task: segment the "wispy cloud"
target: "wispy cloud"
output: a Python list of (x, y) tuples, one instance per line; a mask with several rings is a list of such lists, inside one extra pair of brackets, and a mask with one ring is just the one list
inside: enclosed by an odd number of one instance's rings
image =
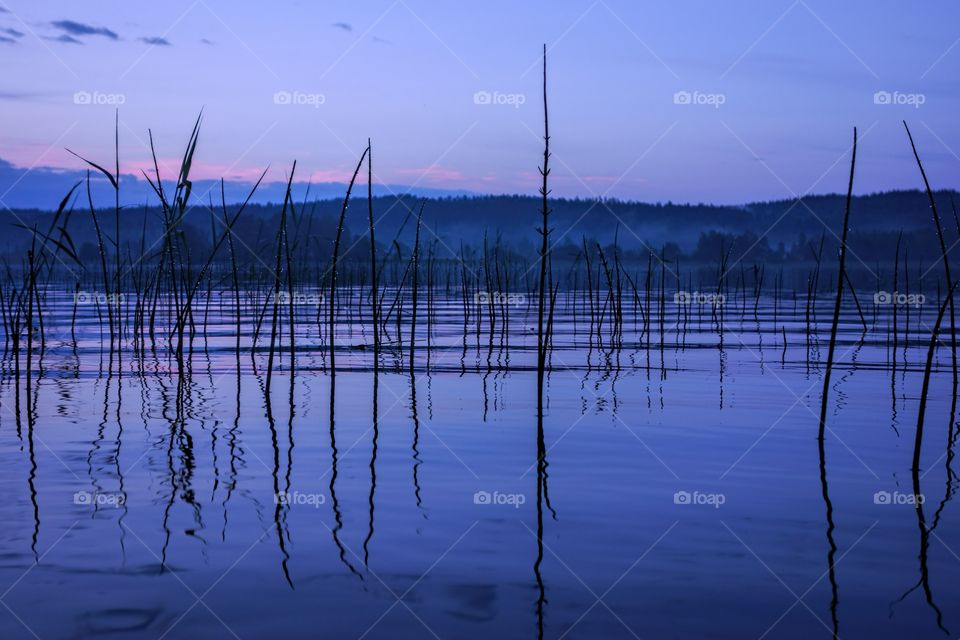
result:
[(138, 39), (141, 40), (140, 41), (153, 46), (171, 46), (170, 41), (163, 37), (142, 37)]
[(5, 36), (0, 35), (0, 43), (6, 43), (15, 44), (17, 41), (13, 38), (12, 38)]
[(69, 35), (65, 34), (60, 35), (55, 37), (46, 37), (45, 39), (52, 41), (61, 43), (82, 45), (83, 43), (79, 40)]
[(24, 33), (11, 28), (4, 28), (0, 29), (0, 33), (8, 37), (16, 38), (18, 39), (24, 37)]
[[(37, 98), (39, 94), (13, 91), (0, 91), (0, 100), (11, 101), (16, 101), (29, 100)], [(4, 160), (0, 160), (1, 165)]]
[(352, 32), (353, 28), (351, 24), (343, 22), (337, 22), (330, 25), (334, 28), (340, 29), (347, 32)]
[(201, 38), (200, 42), (205, 45), (214, 46), (215, 44), (214, 42), (206, 38)]
[(55, 28), (65, 32), (65, 34), (72, 36), (88, 36), (93, 35), (106, 37), (112, 40), (119, 40), (119, 35), (115, 32), (105, 27), (98, 27), (70, 20), (58, 20), (49, 23)]

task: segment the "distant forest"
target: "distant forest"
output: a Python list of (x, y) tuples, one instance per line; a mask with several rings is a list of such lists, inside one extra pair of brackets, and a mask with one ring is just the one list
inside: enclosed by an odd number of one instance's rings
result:
[[(614, 200), (551, 199), (551, 229), (554, 262), (573, 260), (583, 251), (616, 246), (623, 261), (646, 261), (651, 250), (668, 263), (716, 265), (723, 251), (748, 266), (755, 264), (805, 265), (813, 262), (823, 243), (822, 257), (832, 263), (836, 255), (844, 205), (844, 195), (820, 195), (791, 200), (752, 203), (739, 206), (655, 204)], [(531, 196), (492, 196), (428, 198), (380, 196), (373, 201), (378, 248), (383, 254), (410, 255), (417, 212), (423, 207), (422, 241), (441, 259), (480, 253), (484, 246), (520, 260), (533, 260), (537, 253), (538, 198)], [(911, 263), (929, 264), (938, 259), (940, 251), (927, 195), (920, 191), (897, 191), (854, 197), (850, 233), (851, 268), (892, 264), (900, 233), (901, 261), (906, 253)], [(296, 240), (305, 245), (300, 255), (321, 262), (329, 259), (342, 199), (296, 202)], [(277, 204), (249, 204), (234, 228), (238, 244), (266, 259), (274, 250), (281, 206)], [(163, 229), (161, 210), (156, 207), (125, 207), (120, 211), (122, 252), (133, 256), (154, 246)], [(203, 206), (196, 203), (188, 211), (183, 226), (185, 239), (196, 259), (208, 255), (214, 236), (222, 232), (220, 203)], [(48, 229), (53, 213), (34, 209), (7, 210), (7, 224), (0, 239), (0, 250), (17, 261), (25, 254), (31, 235), (22, 227)], [(99, 260), (94, 228), (85, 192), (79, 188), (65, 223), (81, 260)], [(344, 239), (345, 258), (367, 259), (367, 243), (355, 241), (367, 233), (367, 202), (365, 196), (350, 199)], [(955, 216), (954, 201), (960, 201), (955, 190), (935, 193), (950, 254), (960, 253), (960, 223)], [(101, 201), (96, 214), (107, 242), (115, 243), (115, 215), (113, 206)]]

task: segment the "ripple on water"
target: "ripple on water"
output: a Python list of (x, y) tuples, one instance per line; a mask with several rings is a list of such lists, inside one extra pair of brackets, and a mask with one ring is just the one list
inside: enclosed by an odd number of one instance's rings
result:
[(159, 617), (162, 612), (160, 608), (153, 609), (147, 608), (111, 608), (86, 612), (81, 617), (81, 625), (85, 632), (92, 635), (136, 632), (149, 629)]

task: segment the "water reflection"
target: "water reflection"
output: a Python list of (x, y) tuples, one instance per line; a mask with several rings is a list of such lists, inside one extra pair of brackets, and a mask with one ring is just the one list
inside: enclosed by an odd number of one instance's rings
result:
[[(328, 335), (318, 345), (313, 315), (302, 313), (294, 361), (284, 341), (267, 387), (266, 343), (248, 360), (253, 323), (237, 349), (234, 311), (218, 326), (215, 304), (200, 306), (212, 322), (205, 333), (198, 326), (194, 351), (186, 334), (182, 364), (144, 343), (135, 354), (111, 355), (105, 339), (102, 359), (90, 328), (78, 322), (75, 341), (49, 342), (40, 368), (36, 351), (28, 385), (25, 336), (18, 379), (13, 335), (3, 365), (0, 406), (13, 410), (0, 436), (6, 461), (0, 479), (17, 501), (0, 506), (0, 516), (18, 524), (0, 543), (3, 579), (12, 584), (23, 560), (38, 561), (78, 515), (84, 520), (22, 585), (24, 602), (49, 591), (70, 613), (40, 637), (76, 637), (113, 630), (133, 638), (159, 636), (185, 608), (173, 571), (193, 588), (206, 588), (242, 557), (208, 602), (243, 638), (301, 631), (307, 623), (332, 635), (358, 635), (391, 603), (374, 575), (391, 584), (417, 583), (406, 602), (439, 637), (490, 635), (551, 637), (551, 628), (567, 628), (592, 602), (575, 579), (543, 560), (547, 543), (592, 585), (614, 582), (642, 532), (664, 520), (689, 519), (641, 572), (627, 576), (610, 604), (641, 637), (667, 636), (702, 637), (705, 632), (678, 612), (700, 605), (721, 637), (754, 637), (749, 614), (775, 619), (783, 602), (761, 595), (747, 606), (729, 585), (764, 592), (734, 554), (724, 553), (713, 530), (720, 515), (752, 523), (759, 543), (792, 552), (768, 557), (793, 580), (825, 572), (831, 591), (815, 609), (836, 637), (897, 637), (951, 626), (959, 593), (933, 539), (955, 537), (957, 398), (947, 399), (948, 358), (934, 368), (929, 415), (950, 414), (947, 436), (927, 438), (931, 464), (913, 478), (913, 495), (935, 484), (938, 500), (915, 509), (882, 511), (885, 534), (850, 546), (843, 533), (877, 519), (873, 505), (858, 501), (878, 489), (849, 450), (885, 478), (906, 469), (897, 434), (885, 427), (916, 413), (918, 339), (905, 366), (898, 337), (895, 373), (890, 372), (887, 340), (873, 332), (864, 339), (859, 314), (851, 307), (833, 394), (831, 425), (847, 447), (819, 444), (815, 473), (812, 448), (796, 445), (811, 434), (804, 406), (783, 415), (796, 394), (806, 403), (817, 398), (803, 372), (804, 306), (780, 309), (775, 329), (768, 321), (773, 310), (748, 302), (742, 332), (727, 309), (722, 326), (708, 310), (674, 309), (636, 294), (637, 311), (617, 322), (613, 303), (595, 295), (557, 308), (582, 313), (575, 330), (570, 315), (559, 315), (534, 426), (529, 419), (533, 403), (533, 344), (520, 308), (471, 311), (469, 327), (483, 335), (463, 338), (461, 315), (423, 316), (400, 350), (389, 344), (383, 370), (372, 371), (370, 350), (341, 342), (335, 356)], [(610, 429), (613, 415), (626, 424), (692, 488), (749, 449), (722, 513), (675, 506), (669, 498), (679, 487), (625, 429)], [(506, 492), (530, 463), (536, 465), (537, 488), (519, 508), (474, 505), (472, 482)], [(306, 482), (322, 482), (331, 508), (312, 509), (276, 499)], [(423, 636), (424, 628), (398, 604), (379, 630), (397, 637)], [(68, 504), (78, 487), (121, 495), (121, 509)], [(537, 548), (518, 542), (508, 531), (516, 518), (531, 525)], [(581, 632), (599, 637), (616, 634), (603, 617), (590, 615)], [(247, 614), (256, 604), (277, 612), (271, 632)], [(144, 563), (132, 533), (158, 550), (159, 564)], [(909, 584), (892, 621), (871, 622)], [(448, 556), (438, 559), (453, 536), (481, 522)], [(390, 389), (404, 395), (395, 413), (378, 399)], [(202, 635), (202, 621), (190, 614), (180, 632)], [(813, 618), (793, 621), (797, 634), (818, 633)], [(12, 598), (11, 606), (40, 621), (40, 610)], [(96, 602), (92, 593), (108, 588), (117, 602)], [(355, 299), (339, 307), (344, 317), (358, 317)], [(262, 300), (250, 299), (249, 318), (263, 315)], [(412, 302), (396, 303), (407, 327)], [(821, 495), (809, 494), (813, 473), (819, 474)], [(338, 613), (321, 619), (317, 601)], [(586, 326), (587, 304), (594, 305), (595, 324)], [(717, 400), (718, 366), (722, 372), (721, 405)], [(249, 545), (266, 528), (265, 544)], [(488, 330), (494, 315), (493, 351)]]
[(331, 531), (334, 543), (338, 551), (340, 562), (344, 564), (351, 573), (363, 580), (363, 576), (355, 568), (346, 557), (346, 549), (340, 538), (340, 533), (343, 528), (343, 517), (337, 494), (336, 484), (338, 476), (338, 458), (339, 452), (336, 442), (335, 411), (336, 401), (336, 372), (331, 368), (329, 379), (330, 390), (329, 403), (329, 439), (331, 454), (331, 460), (329, 490), (335, 523)]
[(834, 537), (835, 525), (833, 516), (834, 508), (830, 497), (827, 474), (825, 443), (823, 438), (818, 439), (819, 465), (822, 496), (826, 511), (826, 535), (828, 543), (827, 561), (829, 582), (831, 587), (830, 613), (831, 617), (833, 639), (839, 638), (839, 619), (838, 615), (839, 599), (839, 589), (836, 574), (836, 561), (837, 545)]
[[(413, 434), (411, 447), (413, 456), (413, 465), (412, 474), (416, 504), (418, 508), (422, 508), (421, 486), (419, 480), (419, 469), (422, 464), (419, 447), (420, 423), (417, 405), (417, 390), (416, 377), (411, 369), (410, 376), (410, 401), (411, 415), (413, 426)], [(427, 515), (424, 511), (424, 519)]]
[(281, 457), (278, 432), (273, 412), (269, 387), (264, 387), (264, 392), (266, 416), (270, 434), (270, 440), (273, 452), (272, 479), (272, 484), (274, 500), (274, 526), (277, 538), (277, 543), (281, 556), (281, 568), (285, 579), (290, 588), (294, 587), (289, 571), (289, 565), (290, 555), (287, 549), (290, 534), (286, 526), (286, 519), (288, 506), (287, 501), (283, 497), (289, 495), (289, 475), (284, 476), (286, 484), (281, 488)]
[(372, 446), (369, 466), (370, 472), (370, 489), (368, 497), (369, 516), (368, 521), (368, 531), (363, 543), (364, 565), (369, 567), (369, 545), (374, 535), (375, 496), (377, 481), (376, 468), (379, 434), (378, 400), (379, 392), (379, 378), (378, 371), (374, 368), (373, 379), (372, 416)]

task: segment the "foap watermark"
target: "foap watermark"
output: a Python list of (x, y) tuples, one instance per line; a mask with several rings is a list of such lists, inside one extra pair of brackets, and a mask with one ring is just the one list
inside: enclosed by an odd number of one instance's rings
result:
[(919, 109), (926, 101), (926, 96), (922, 93), (909, 93), (897, 91), (880, 91), (874, 92), (873, 101), (875, 105), (910, 106)]
[(923, 494), (906, 493), (898, 491), (889, 492), (887, 491), (877, 491), (873, 496), (873, 502), (877, 505), (907, 505), (911, 506), (922, 505), (926, 502)]
[(526, 502), (526, 496), (521, 493), (504, 493), (497, 491), (490, 492), (481, 490), (473, 493), (473, 501), (475, 505), (489, 505), (502, 506), (504, 505), (511, 506), (517, 509)]
[(673, 103), (677, 105), (711, 106), (718, 109), (726, 103), (726, 96), (722, 93), (709, 93), (698, 91), (678, 91), (673, 94)]
[(74, 303), (79, 306), (90, 305), (98, 305), (102, 307), (109, 306), (120, 306), (124, 304), (126, 299), (124, 293), (114, 293), (108, 294), (97, 292), (78, 291), (74, 293)]
[(906, 294), (898, 292), (893, 292), (879, 291), (874, 294), (874, 304), (878, 306), (888, 306), (892, 305), (901, 306), (911, 306), (918, 308), (926, 303), (926, 299), (925, 295), (921, 293), (913, 294)]
[(96, 106), (100, 105), (113, 106), (118, 106), (123, 105), (126, 101), (126, 96), (122, 93), (111, 93), (96, 91), (78, 91), (73, 94), (73, 103), (77, 105), (91, 105)]
[(494, 292), (483, 291), (474, 293), (474, 304), (481, 305), (487, 305), (492, 304), (500, 306), (507, 305), (517, 307), (526, 304), (527, 300), (526, 295), (522, 293)]
[(680, 505), (710, 506), (718, 510), (726, 501), (726, 496), (722, 493), (708, 493), (697, 491), (690, 492), (681, 490), (673, 493), (673, 504)]
[(279, 492), (274, 495), (274, 504), (284, 506), (309, 506), (317, 508), (326, 503), (326, 496), (321, 493), (303, 493), (296, 490), (291, 492)]
[(306, 106), (318, 108), (326, 103), (326, 95), (319, 93), (313, 93), (297, 91), (286, 91), (284, 90), (273, 93), (273, 104), (283, 106)]
[(122, 493), (116, 492), (97, 492), (79, 491), (73, 494), (73, 503), (76, 505), (106, 507), (120, 507), (124, 505), (127, 497)]
[(506, 106), (511, 106), (515, 108), (520, 108), (526, 101), (526, 95), (522, 93), (505, 93), (497, 91), (488, 91), (482, 90), (474, 93), (473, 98), (474, 104), (479, 105)]
[(296, 306), (307, 306), (318, 307), (324, 304), (325, 298), (323, 294), (317, 293), (299, 293), (279, 292), (277, 295), (277, 302), (282, 305), (290, 305), (291, 303)]
[(679, 291), (674, 294), (674, 303), (678, 305), (691, 305), (720, 306), (724, 305), (726, 301), (725, 295), (721, 293), (689, 292), (685, 291)]

